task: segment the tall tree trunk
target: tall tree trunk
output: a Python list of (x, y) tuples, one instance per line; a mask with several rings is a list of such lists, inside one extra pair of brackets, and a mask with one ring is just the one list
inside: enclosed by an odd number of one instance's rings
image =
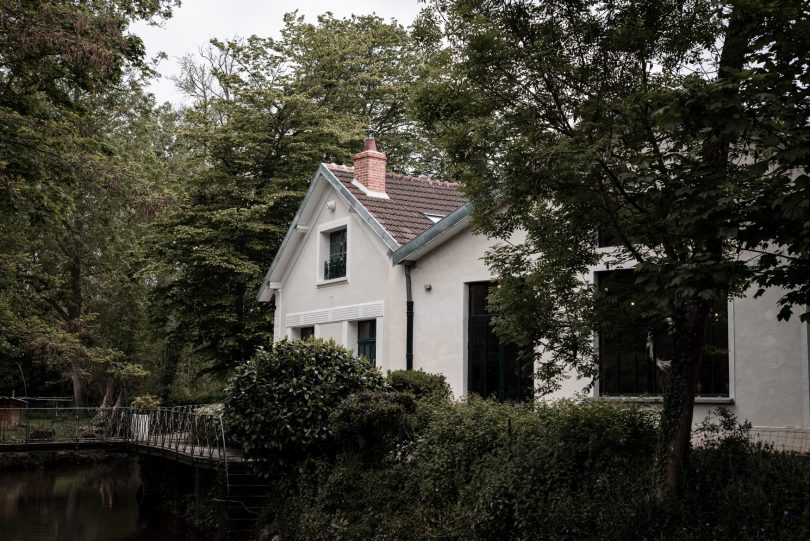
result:
[[(678, 494), (682, 484), (683, 472), (690, 447), (693, 410), (698, 379), (705, 341), (706, 324), (710, 306), (706, 300), (680, 300), (674, 308), (674, 346), (669, 385), (665, 390), (658, 455), (658, 467), (659, 481), (656, 488), (656, 496), (660, 504)], [(732, 81), (745, 65), (745, 59), (751, 45), (751, 39), (763, 17), (762, 13), (751, 9), (749, 5), (741, 6), (734, 4), (729, 17), (718, 67), (717, 80), (727, 82)], [(702, 151), (703, 173), (702, 181), (708, 185), (715, 185), (727, 177), (730, 149), (735, 140), (733, 135), (720, 129), (720, 133), (713, 133), (704, 141)], [(706, 231), (700, 246), (701, 255), (715, 262), (723, 260), (723, 234), (719, 231)], [(723, 89), (723, 98), (728, 105), (734, 102), (739, 91), (732, 83)]]
[(71, 379), (74, 397), (74, 407), (84, 407), (85, 405), (83, 387), (83, 383), (81, 377), (81, 372), (79, 366), (75, 364), (71, 366)]
[(693, 301), (679, 304), (674, 311), (674, 353), (672, 361), (669, 382), (665, 390), (659, 446), (659, 482), (657, 486), (657, 500), (663, 502), (676, 495), (681, 487), (683, 470), (690, 447), (693, 410), (698, 378), (704, 350), (706, 323), (709, 311), (709, 303), (705, 301)]
[(102, 409), (112, 407), (113, 403), (113, 397), (115, 389), (115, 383), (113, 379), (108, 379), (105, 385), (105, 392), (100, 406)]

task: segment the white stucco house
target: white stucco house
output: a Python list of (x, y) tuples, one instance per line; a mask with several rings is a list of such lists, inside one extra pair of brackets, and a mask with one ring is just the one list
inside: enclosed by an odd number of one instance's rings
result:
[[(330, 339), (370, 358), (384, 371), (409, 368), (444, 374), (457, 397), (473, 393), (513, 400), (531, 397), (533, 366), (519, 366), (509, 346), (499, 342), (490, 327), (485, 298), (494, 278), (481, 257), (496, 241), (471, 232), (468, 201), (454, 183), (392, 174), (386, 170), (386, 157), (369, 138), (364, 151), (354, 156), (354, 167), (321, 164), (259, 291), (259, 301), (275, 300), (275, 339), (313, 336)], [(721, 403), (757, 426), (810, 427), (810, 370), (808, 326), (795, 317), (786, 323), (776, 321), (778, 291), (770, 291), (760, 298), (741, 298), (716, 309), (709, 339), (717, 352), (706, 363), (701, 375), (696, 420)], [(591, 392), (593, 396), (622, 400), (655, 401), (660, 391), (660, 376), (645, 351), (647, 336), (631, 330), (621, 336), (599, 337), (600, 377)], [(591, 276), (597, 285), (621, 284), (631, 272), (597, 267)], [(571, 379), (555, 397), (575, 395), (588, 383)]]

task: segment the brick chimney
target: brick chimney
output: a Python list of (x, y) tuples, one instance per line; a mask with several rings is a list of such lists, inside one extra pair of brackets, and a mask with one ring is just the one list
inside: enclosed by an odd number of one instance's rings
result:
[(369, 134), (364, 146), (364, 150), (353, 157), (355, 178), (370, 192), (385, 193), (386, 175), (386, 168), (387, 158), (385, 154), (377, 151), (376, 144), (373, 134)]

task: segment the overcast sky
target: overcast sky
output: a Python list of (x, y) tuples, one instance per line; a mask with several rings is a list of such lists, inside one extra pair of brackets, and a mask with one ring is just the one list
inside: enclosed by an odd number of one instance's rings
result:
[(167, 101), (179, 104), (182, 100), (169, 77), (178, 73), (178, 59), (187, 53), (194, 52), (212, 38), (228, 39), (236, 36), (245, 37), (255, 34), (261, 36), (277, 36), (282, 25), (283, 14), (297, 9), (309, 21), (314, 22), (319, 14), (330, 11), (338, 18), (348, 17), (352, 14), (364, 15), (374, 13), (387, 20), (393, 18), (405, 26), (410, 25), (420, 9), (419, 0), (397, 0), (386, 2), (366, 0), (344, 0), (340, 2), (328, 2), (320, 0), (184, 0), (180, 8), (175, 9), (173, 17), (161, 27), (151, 27), (144, 23), (133, 25), (131, 31), (142, 38), (146, 46), (148, 59), (163, 51), (170, 57), (160, 63), (159, 70), (163, 77), (151, 85), (150, 89), (156, 96), (159, 103)]

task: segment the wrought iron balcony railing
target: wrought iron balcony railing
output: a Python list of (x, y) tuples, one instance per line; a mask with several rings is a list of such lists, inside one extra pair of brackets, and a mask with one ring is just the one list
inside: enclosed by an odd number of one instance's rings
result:
[(331, 256), (328, 260), (324, 261), (324, 280), (328, 280), (346, 277), (346, 258), (345, 254), (335, 256)]

